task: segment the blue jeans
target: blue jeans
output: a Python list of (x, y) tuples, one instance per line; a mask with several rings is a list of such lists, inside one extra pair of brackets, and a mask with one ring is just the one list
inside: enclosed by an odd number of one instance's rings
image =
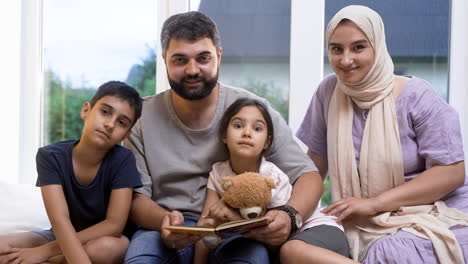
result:
[[(140, 229), (133, 236), (126, 254), (125, 260), (125, 264), (132, 264), (136, 263), (140, 264), (165, 263), (193, 263), (194, 250), (193, 246), (178, 250), (167, 248), (162, 241), (160, 232)], [(268, 251), (266, 247), (259, 242), (240, 237), (234, 237), (224, 241), (210, 253), (209, 262), (212, 263), (269, 263)], [(197, 217), (185, 216), (184, 225), (195, 225), (197, 221)]]

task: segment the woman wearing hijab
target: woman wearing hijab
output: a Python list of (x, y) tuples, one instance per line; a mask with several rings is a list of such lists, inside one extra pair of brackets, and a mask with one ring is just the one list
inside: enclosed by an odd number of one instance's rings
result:
[(468, 260), (468, 190), (468, 183), (465, 179), (464, 157), (458, 115), (433, 89), (425, 80), (412, 76), (397, 76), (393, 74), (394, 67), (386, 46), (383, 20), (375, 11), (363, 6), (347, 6), (338, 12), (328, 24), (326, 38), (330, 64), (335, 73), (324, 79), (313, 97), (297, 136), (309, 147), (308, 154), (318, 167), (323, 178), (329, 175), (333, 202), (323, 213), (338, 216), (337, 221), (343, 221), (353, 259), (366, 263), (462, 263)]

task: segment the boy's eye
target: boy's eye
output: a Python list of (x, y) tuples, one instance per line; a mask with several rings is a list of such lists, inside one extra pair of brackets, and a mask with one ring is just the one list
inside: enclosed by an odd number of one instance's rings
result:
[(111, 113), (106, 109), (101, 109), (101, 113), (105, 116), (107, 116)]
[(128, 127), (128, 122), (125, 120), (119, 120), (118, 123), (120, 127), (124, 128)]

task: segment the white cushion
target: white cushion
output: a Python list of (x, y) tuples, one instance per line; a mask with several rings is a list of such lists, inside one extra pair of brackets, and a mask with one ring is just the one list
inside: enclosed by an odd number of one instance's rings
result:
[(15, 184), (5, 183), (0, 181), (0, 234), (11, 233), (23, 231), (28, 231), (50, 229), (50, 224), (43, 203), (40, 188), (33, 185), (21, 184)]

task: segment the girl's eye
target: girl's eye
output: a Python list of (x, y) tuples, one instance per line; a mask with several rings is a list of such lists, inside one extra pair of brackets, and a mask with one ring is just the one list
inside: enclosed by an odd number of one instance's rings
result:
[(263, 127), (259, 126), (255, 126), (257, 127), (254, 127), (254, 129), (256, 132), (260, 132), (263, 131)]
[(235, 123), (234, 122), (233, 127), (237, 129), (242, 128), (242, 125), (239, 123)]

